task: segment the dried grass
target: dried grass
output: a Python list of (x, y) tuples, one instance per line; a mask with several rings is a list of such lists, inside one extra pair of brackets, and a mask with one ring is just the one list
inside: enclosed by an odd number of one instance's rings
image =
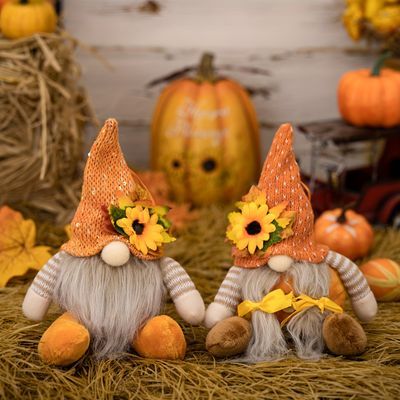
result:
[(82, 156), (83, 128), (85, 121), (94, 120), (84, 91), (79, 85), (80, 70), (73, 53), (78, 43), (65, 32), (61, 31), (51, 34), (37, 34), (30, 37), (17, 40), (10, 40), (0, 37), (0, 203), (19, 203), (23, 207), (27, 205), (55, 217), (61, 222), (69, 219), (71, 210), (78, 204), (80, 187), (79, 168)]
[[(318, 362), (302, 361), (293, 356), (282, 361), (249, 366), (215, 361), (204, 349), (205, 328), (192, 328), (182, 323), (188, 342), (188, 351), (185, 361), (170, 362), (142, 359), (132, 354), (127, 355), (126, 359), (97, 362), (89, 355), (71, 367), (63, 369), (48, 367), (39, 360), (36, 349), (39, 338), (46, 328), (60, 313), (53, 307), (46, 322), (39, 324), (31, 324), (22, 316), (20, 306), (29, 282), (27, 277), (13, 280), (10, 287), (0, 290), (0, 352), (1, 356), (0, 373), (0, 397), (11, 399), (17, 398), (110, 399), (114, 398), (165, 399), (318, 399), (354, 398), (359, 399), (400, 399), (400, 303), (380, 304), (380, 314), (375, 321), (365, 326), (369, 341), (368, 351), (361, 356), (351, 359), (329, 356)], [(229, 246), (223, 241), (226, 209), (210, 208), (202, 211), (201, 215), (169, 250), (169, 254), (184, 264), (207, 301), (211, 301), (230, 264)], [(383, 255), (400, 261), (400, 232), (391, 230), (378, 232), (373, 251), (373, 255)], [(53, 244), (57, 245), (56, 238), (63, 233), (47, 225), (39, 228), (39, 241), (46, 242), (51, 238)], [(172, 304), (167, 304), (167, 311), (174, 315)]]

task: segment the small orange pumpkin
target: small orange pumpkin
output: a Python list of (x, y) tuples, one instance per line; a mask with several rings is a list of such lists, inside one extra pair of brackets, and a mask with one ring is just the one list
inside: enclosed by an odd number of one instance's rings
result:
[(360, 269), (366, 278), (371, 289), (378, 301), (400, 301), (400, 268), (399, 264), (389, 259), (373, 259), (360, 266)]
[(197, 77), (178, 79), (164, 89), (159, 99), (153, 116), (152, 127), (151, 161), (153, 169), (164, 171), (168, 178), (174, 198), (177, 202), (189, 202), (196, 205), (202, 205), (235, 200), (245, 193), (258, 176), (260, 160), (259, 153), (259, 128), (254, 108), (247, 93), (239, 84), (232, 80), (216, 76), (212, 65), (213, 55), (204, 53), (200, 64)]
[(366, 69), (362, 69), (345, 73), (340, 79), (338, 87), (338, 104), (339, 110), (343, 118), (348, 122), (356, 126), (387, 127), (392, 127), (400, 124), (400, 72), (386, 68), (382, 69), (385, 59), (389, 57), (387, 53), (380, 57), (372, 70)]
[(365, 256), (369, 251), (372, 245), (374, 236), (373, 229), (366, 219), (361, 215), (352, 210), (340, 209), (335, 209), (323, 213), (315, 222), (315, 237), (317, 242), (326, 245), (332, 250), (342, 254), (352, 260)]

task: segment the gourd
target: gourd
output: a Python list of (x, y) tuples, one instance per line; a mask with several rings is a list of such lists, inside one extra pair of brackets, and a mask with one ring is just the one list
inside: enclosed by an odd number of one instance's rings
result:
[(400, 301), (400, 268), (399, 264), (392, 260), (388, 259), (373, 259), (360, 266), (360, 269), (366, 278), (371, 289), (378, 301)]
[(214, 57), (210, 54), (204, 54), (199, 67), (197, 77), (178, 79), (164, 89), (159, 99), (153, 116), (152, 127), (151, 161), (153, 169), (165, 171), (175, 199), (179, 202), (190, 202), (196, 205), (201, 205), (235, 200), (245, 193), (256, 179), (259, 171), (259, 129), (255, 111), (247, 93), (240, 84), (230, 79), (216, 76), (212, 63)]

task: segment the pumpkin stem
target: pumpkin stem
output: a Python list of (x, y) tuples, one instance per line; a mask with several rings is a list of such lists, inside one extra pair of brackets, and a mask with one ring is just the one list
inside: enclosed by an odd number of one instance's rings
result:
[(25, 5), (29, 3), (29, 0), (21, 0), (18, 2), (22, 5)]
[(341, 213), (337, 219), (337, 222), (341, 224), (346, 223), (347, 219), (346, 216), (346, 212), (350, 209), (355, 206), (356, 202), (352, 202), (346, 205), (342, 208)]
[(213, 82), (216, 80), (216, 76), (213, 64), (214, 56), (212, 53), (204, 53), (201, 58), (200, 63), (198, 68), (198, 72), (197, 76), (198, 80), (202, 82), (207, 81)]
[(392, 53), (390, 51), (386, 51), (380, 56), (374, 65), (371, 74), (373, 76), (379, 76), (380, 74), (381, 69), (388, 58), (392, 57)]

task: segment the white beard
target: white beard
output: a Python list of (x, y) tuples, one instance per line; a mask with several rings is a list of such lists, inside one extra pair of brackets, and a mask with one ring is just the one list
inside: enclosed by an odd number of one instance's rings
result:
[(62, 308), (75, 316), (90, 332), (92, 349), (97, 358), (118, 357), (128, 350), (139, 329), (151, 318), (159, 314), (164, 304), (166, 290), (163, 282), (161, 270), (157, 261), (144, 261), (132, 256), (125, 265), (118, 267), (112, 267), (107, 264), (97, 255), (89, 257), (74, 257), (62, 251), (62, 265), (54, 292), (54, 299)]
[[(252, 363), (256, 362), (276, 360), (283, 357), (289, 351), (283, 331), (277, 318), (274, 314), (270, 314), (255, 310), (252, 314), (253, 335), (245, 354), (236, 361)], [(321, 313), (319, 309), (311, 307), (291, 318), (286, 326), (287, 332), (294, 342), (297, 354), (300, 358), (311, 359), (319, 359), (324, 349), (324, 343), (322, 335), (322, 325), (327, 313)], [(291, 280), (295, 295), (306, 294), (313, 298), (319, 298), (323, 296), (328, 296), (330, 281), (329, 266), (325, 263), (315, 264), (304, 262), (295, 262), (290, 269), (283, 273)], [(266, 266), (260, 268), (244, 270), (243, 276), (243, 298), (258, 302), (269, 292), (279, 280), (281, 273), (276, 272)]]

